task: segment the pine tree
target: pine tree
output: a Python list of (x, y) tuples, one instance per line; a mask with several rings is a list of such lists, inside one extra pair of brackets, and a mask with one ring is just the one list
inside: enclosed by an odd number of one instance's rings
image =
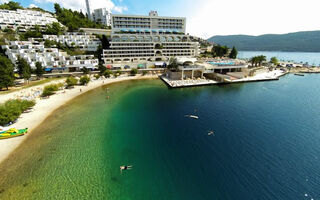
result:
[(235, 47), (233, 47), (229, 55), (229, 57), (233, 59), (237, 58), (238, 51), (237, 51)]
[(29, 64), (28, 64), (26, 60), (20, 57), (18, 57), (16, 65), (17, 65), (17, 67), (20, 78), (24, 78), (25, 80), (29, 80), (31, 76), (31, 68)]
[(43, 68), (40, 62), (36, 62), (36, 66), (35, 73), (36, 74), (38, 79), (40, 79), (43, 75), (45, 72), (44, 66)]
[(15, 80), (14, 71), (14, 66), (11, 61), (7, 58), (3, 56), (0, 56), (0, 89), (5, 88), (8, 90), (8, 86), (9, 87), (14, 85), (14, 78)]

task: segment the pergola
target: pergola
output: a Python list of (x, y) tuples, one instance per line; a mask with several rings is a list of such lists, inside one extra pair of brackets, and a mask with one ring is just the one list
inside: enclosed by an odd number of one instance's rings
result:
[(200, 71), (201, 73), (201, 78), (203, 78), (204, 68), (205, 67), (199, 66), (181, 66), (180, 65), (179, 70), (181, 70), (182, 74), (181, 72), (181, 80), (185, 79), (184, 78), (184, 72), (187, 71), (191, 71), (191, 77), (193, 80), (194, 76), (194, 72), (196, 71)]

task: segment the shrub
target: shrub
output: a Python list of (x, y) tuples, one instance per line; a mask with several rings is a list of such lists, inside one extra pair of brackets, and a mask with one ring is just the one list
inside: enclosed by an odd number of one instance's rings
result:
[(116, 78), (120, 75), (116, 72), (113, 72), (113, 76)]
[(93, 76), (98, 80), (100, 78), (100, 74), (96, 74), (96, 75)]
[(66, 82), (69, 88), (70, 87), (71, 87), (77, 84), (78, 82), (78, 81), (75, 77), (71, 76), (67, 78)]
[(105, 70), (103, 74), (106, 78), (110, 78), (110, 75), (113, 73), (108, 69), (106, 70)]
[(121, 70), (117, 70), (116, 73), (120, 75), (122, 74), (122, 71)]
[(0, 125), (5, 125), (16, 120), (23, 112), (32, 107), (35, 105), (35, 101), (23, 100), (11, 100), (7, 101), (3, 104), (0, 105)]
[(138, 73), (138, 70), (134, 68), (134, 69), (131, 70), (130, 73), (133, 77), (134, 76)]
[(147, 74), (147, 71), (142, 71), (142, 74), (143, 76)]
[(55, 94), (55, 92), (59, 90), (59, 88), (63, 86), (63, 84), (61, 83), (57, 84), (52, 84), (45, 86), (42, 94), (43, 97), (51, 96), (51, 95)]
[(84, 66), (81, 70), (84, 74), (88, 74), (89, 73), (89, 69), (85, 67)]
[(89, 83), (90, 82), (90, 78), (87, 76), (82, 76), (80, 79), (80, 83), (81, 85), (85, 85)]

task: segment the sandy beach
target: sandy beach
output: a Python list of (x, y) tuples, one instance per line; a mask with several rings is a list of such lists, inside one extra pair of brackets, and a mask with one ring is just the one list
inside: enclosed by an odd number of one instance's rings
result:
[[(59, 91), (54, 95), (47, 99), (36, 98), (36, 104), (33, 108), (33, 111), (28, 113), (23, 113), (19, 118), (17, 122), (9, 127), (7, 128), (19, 128), (17, 129), (25, 128), (29, 128), (29, 131), (27, 135), (20, 137), (3, 140), (0, 140), (0, 163), (6, 159), (18, 146), (22, 144), (25, 139), (31, 134), (33, 130), (43, 122), (50, 114), (63, 105), (72, 99), (88, 91), (99, 87), (108, 84), (129, 80), (146, 79), (158, 78), (158, 75), (150, 75), (142, 76), (138, 75), (138, 76), (129, 76), (115, 78), (95, 80), (91, 82), (86, 86), (77, 86), (72, 89), (66, 89), (65, 92)], [(29, 88), (24, 91), (15, 92), (5, 95), (0, 95), (0, 104), (9, 99), (14, 99), (18, 94), (31, 91), (35, 89), (35, 88), (40, 89), (45, 85), (53, 83), (53, 82), (32, 88)], [(79, 91), (81, 87), (82, 92)], [(60, 81), (54, 81), (57, 82), (62, 82)]]

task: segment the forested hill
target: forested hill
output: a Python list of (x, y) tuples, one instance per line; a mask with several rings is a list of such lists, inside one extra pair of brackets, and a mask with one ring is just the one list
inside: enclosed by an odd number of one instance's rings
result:
[(247, 51), (273, 51), (304, 52), (320, 52), (320, 31), (308, 31), (304, 32), (299, 32), (284, 34), (269, 34), (257, 36), (243, 35), (214, 36), (208, 39), (208, 41), (216, 43), (221, 45), (225, 45), (229, 47), (235, 46), (238, 50)]

